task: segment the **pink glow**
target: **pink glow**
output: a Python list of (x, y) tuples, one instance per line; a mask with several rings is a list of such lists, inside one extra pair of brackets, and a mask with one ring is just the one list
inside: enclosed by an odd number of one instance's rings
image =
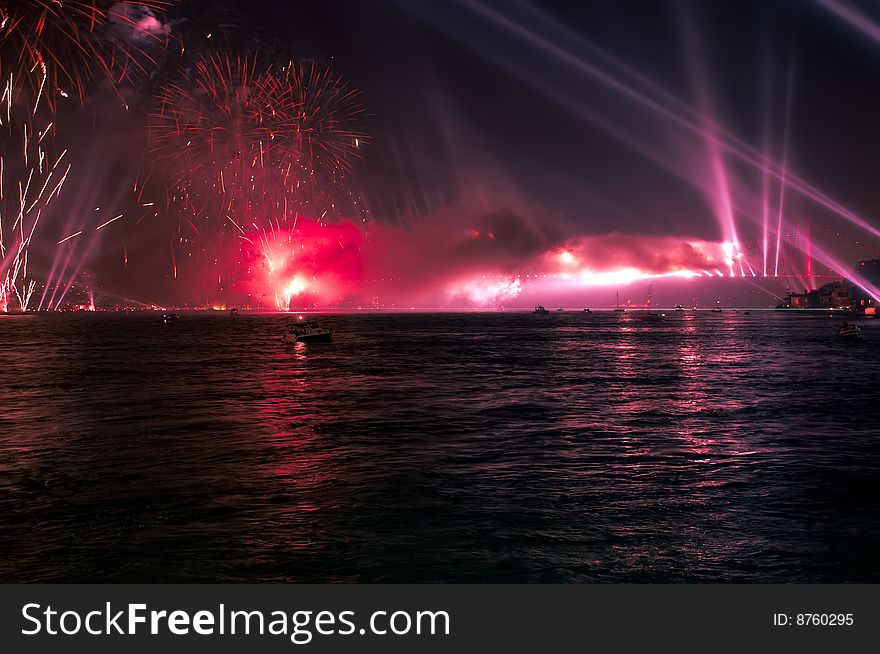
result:
[[(256, 232), (238, 237), (238, 278), (218, 303), (270, 307), (284, 310), (309, 307), (332, 307), (344, 302), (369, 303), (377, 296), (387, 305), (490, 307), (512, 302), (530, 286), (541, 285), (562, 291), (623, 285), (642, 280), (710, 277), (714, 269), (729, 268), (724, 259), (738, 261), (738, 254), (730, 244), (666, 237), (645, 237), (615, 233), (598, 236), (569, 237), (557, 232), (551, 219), (526, 219), (512, 213), (499, 212), (486, 215), (428, 217), (409, 228), (374, 226), (362, 233), (353, 223), (329, 224), (300, 217), (295, 228)], [(552, 234), (552, 242), (542, 235)]]
[(866, 16), (853, 7), (844, 4), (838, 0), (816, 0), (817, 3), (833, 13), (848, 23), (864, 33), (874, 40), (880, 42), (880, 27)]
[[(602, 59), (624, 73), (620, 77), (572, 52), (537, 31), (538, 19), (529, 24), (520, 23), (481, 3), (475, 2), (469, 5), (471, 9), (554, 58), (606, 86), (627, 99), (647, 109), (652, 113), (682, 128), (718, 148), (724, 154), (732, 157), (773, 178), (818, 205), (842, 217), (876, 237), (880, 237), (880, 230), (807, 182), (789, 171), (786, 162), (780, 163), (770, 161), (753, 147), (712, 120), (711, 116), (696, 110), (635, 71), (603, 52)], [(876, 38), (880, 35), (880, 30), (868, 23), (857, 13), (844, 7), (835, 0), (821, 0), (823, 5), (867, 31)], [(626, 78), (636, 81), (638, 85), (628, 82)], [(546, 16), (540, 15), (542, 21), (547, 22)], [(736, 238), (726, 238), (732, 242)]]
[(476, 278), (455, 280), (446, 286), (446, 299), (448, 304), (454, 306), (467, 306), (484, 307), (501, 306), (506, 302), (510, 302), (520, 295), (523, 287), (519, 278), (507, 278), (495, 279), (482, 276)]
[(241, 239), (241, 259), (245, 272), (245, 279), (237, 285), (236, 302), (271, 305), (283, 311), (293, 306), (323, 306), (340, 300), (345, 294), (348, 286), (360, 281), (362, 265), (360, 249), (361, 233), (350, 223), (328, 225), (312, 219), (299, 218), (294, 228), (255, 233)]

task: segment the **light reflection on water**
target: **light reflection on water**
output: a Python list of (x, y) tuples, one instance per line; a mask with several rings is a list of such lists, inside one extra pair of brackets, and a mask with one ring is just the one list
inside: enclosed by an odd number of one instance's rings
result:
[(7, 581), (880, 581), (880, 500), (875, 488), (880, 464), (879, 429), (871, 414), (880, 375), (880, 323), (864, 323), (861, 343), (836, 342), (836, 323), (819, 316), (686, 314), (655, 324), (641, 323), (630, 314), (421, 314), (337, 316), (333, 343), (290, 346), (279, 342), (289, 315), (194, 315), (168, 326), (149, 316), (75, 315), (0, 319), (0, 540), (0, 579)]

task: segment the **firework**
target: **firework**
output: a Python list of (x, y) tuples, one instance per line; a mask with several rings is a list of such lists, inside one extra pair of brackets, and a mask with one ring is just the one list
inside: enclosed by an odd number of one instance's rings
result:
[[(3, 135), (0, 157), (0, 264), (0, 312), (14, 307), (26, 310), (36, 283), (28, 278), (28, 255), (31, 243), (50, 202), (60, 193), (70, 169), (67, 151), (57, 152), (50, 135), (54, 127), (49, 123), (34, 131), (33, 121), (11, 124), (9, 133)], [(18, 156), (10, 158), (4, 155), (8, 152), (17, 152)]]
[(360, 126), (363, 114), (354, 92), (333, 72), (315, 63), (261, 64), (256, 56), (244, 55), (233, 57), (217, 53), (200, 57), (161, 90), (156, 110), (150, 115), (150, 148), (160, 177), (167, 181), (170, 206), (178, 219), (177, 244), (183, 231), (195, 237), (188, 242), (197, 261), (204, 258), (220, 266), (216, 280), (221, 287), (224, 274), (237, 279), (238, 239), (273, 239), (284, 230), (295, 230), (301, 216), (317, 216), (319, 224), (361, 211), (357, 196), (346, 183), (346, 175), (366, 138)]
[(357, 103), (357, 92), (347, 88), (341, 79), (328, 70), (313, 63), (299, 63), (289, 62), (278, 75), (270, 75), (263, 81), (261, 97), (266, 103), (267, 108), (284, 107), (294, 129), (293, 136), (310, 178), (323, 177), (332, 182), (338, 182), (342, 175), (350, 170), (350, 165), (360, 146), (366, 139), (366, 135), (357, 127), (363, 111)]
[(358, 127), (361, 110), (356, 101), (356, 93), (347, 89), (340, 78), (315, 64), (258, 65), (256, 57), (212, 55), (198, 59), (178, 80), (163, 87), (158, 108), (150, 118), (151, 149), (161, 171), (168, 176), (172, 199), (197, 218), (232, 220), (235, 224), (256, 222), (261, 228), (282, 224), (315, 200), (340, 190), (343, 178), (365, 137)]
[(68, 153), (55, 145), (55, 115), (61, 98), (75, 96), (82, 98), (89, 80), (105, 79), (115, 90), (120, 82), (144, 71), (151, 42), (163, 42), (165, 29), (154, 13), (175, 3), (166, 1), (132, 3), (107, 0), (0, 0), (0, 78), (3, 82), (0, 103), (0, 184), (0, 311), (12, 308), (27, 309), (36, 283), (28, 277), (28, 254), (36, 232), (51, 200), (58, 196), (70, 170)]
[[(324, 306), (340, 301), (355, 291), (362, 277), (362, 233), (350, 222), (325, 225), (314, 219), (300, 218), (295, 226), (268, 233), (252, 228), (235, 241), (235, 252), (227, 253), (241, 262), (241, 278), (226, 294), (226, 300), (253, 306), (286, 310), (291, 307)], [(211, 296), (212, 301), (219, 298)]]
[(58, 97), (82, 96), (89, 81), (100, 77), (115, 82), (146, 71), (145, 62), (150, 59), (148, 48), (150, 42), (163, 42), (165, 31), (155, 14), (176, 3), (172, 1), (121, 2), (110, 0), (0, 0), (0, 78), (11, 81), (13, 98), (21, 96), (35, 112), (44, 100), (53, 110)]

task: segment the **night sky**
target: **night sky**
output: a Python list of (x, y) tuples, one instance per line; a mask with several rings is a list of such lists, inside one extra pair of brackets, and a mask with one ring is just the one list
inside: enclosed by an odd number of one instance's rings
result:
[[(877, 213), (880, 203), (872, 172), (879, 166), (880, 42), (872, 37), (870, 6), (863, 2), (854, 13), (836, 0), (719, 1), (595, 0), (589, 2), (458, 0), (395, 0), (312, 2), (296, 0), (187, 0), (163, 17), (172, 43), (148, 79), (123, 89), (127, 112), (99, 85), (85, 96), (82, 110), (67, 112), (57, 120), (78, 161), (62, 217), (46, 228), (46, 242), (35, 249), (33, 269), (46, 271), (59, 261), (55, 243), (80, 228), (76, 218), (102, 204), (104, 212), (133, 215), (132, 182), (160, 207), (165, 189), (149, 158), (145, 124), (156, 109), (156, 93), (204, 52), (259, 53), (263, 61), (292, 59), (328, 65), (358, 91), (368, 138), (345, 181), (370, 219), (349, 218), (364, 231), (362, 280), (405, 279), (405, 294), (467, 276), (557, 272), (546, 260), (571, 249), (579, 265), (596, 273), (631, 268), (653, 274), (678, 269), (746, 275), (772, 264), (778, 219), (785, 236), (803, 249), (805, 231), (812, 231), (814, 272), (847, 272), (857, 260), (880, 254)], [(227, 279), (204, 264), (227, 254), (184, 252), (193, 242), (184, 222), (164, 209), (148, 220), (125, 220), (95, 244), (74, 243), (76, 268), (118, 295), (208, 302), (250, 263), (228, 254), (237, 272)], [(803, 273), (805, 257), (785, 254), (779, 272)], [(720, 247), (732, 241), (743, 255), (728, 267)], [(689, 243), (711, 244), (714, 254), (690, 252)], [(763, 224), (771, 225), (766, 249), (761, 243)], [(426, 291), (420, 299), (440, 302)], [(768, 295), (783, 293), (787, 282)]]
[[(541, 87), (596, 111), (600, 120), (609, 120), (638, 135), (669, 128), (585, 75), (574, 72), (498, 25), (484, 20), (465, 2), (411, 1), (399, 2), (239, 2), (240, 10), (263, 29), (315, 56), (327, 57), (363, 91), (364, 102), (373, 116), (375, 142), (361, 175), (380, 208), (387, 196), (438, 192), (502, 178), (531, 201), (562, 211), (571, 220), (595, 233), (616, 229), (718, 237), (707, 203), (686, 183), (637, 152), (596, 123), (575, 114)], [(870, 179), (880, 156), (880, 130), (875, 126), (880, 90), (874, 82), (880, 72), (880, 46), (813, 2), (673, 2), (608, 0), (589, 2), (536, 2), (532, 5), (585, 39), (690, 103), (695, 95), (687, 61), (699, 56), (710, 85), (718, 121), (757, 147), (763, 147), (766, 122), (772, 156), (781, 157), (784, 126), (786, 76), (793, 61), (790, 162), (800, 175), (870, 220), (880, 199)], [(523, 15), (517, 2), (486, 2), (505, 16)], [(684, 35), (688, 22), (695, 27), (702, 54), (696, 54)], [(376, 217), (391, 217), (389, 207)], [(558, 46), (577, 55), (577, 49)]]

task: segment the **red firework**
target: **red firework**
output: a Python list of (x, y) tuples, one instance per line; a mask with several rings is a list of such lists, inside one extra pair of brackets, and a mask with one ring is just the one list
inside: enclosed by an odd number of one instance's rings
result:
[(25, 90), (31, 96), (28, 103), (36, 110), (43, 98), (53, 108), (58, 96), (83, 95), (86, 83), (93, 78), (102, 77), (114, 83), (145, 71), (144, 62), (150, 58), (147, 48), (150, 42), (165, 42), (165, 32), (156, 15), (176, 4), (176, 0), (150, 0), (142, 2), (129, 2), (114, 0), (0, 0), (0, 74), (6, 82), (9, 103)]
[(143, 72), (151, 42), (165, 42), (166, 29), (156, 13), (176, 3), (170, 0), (150, 2), (128, 2), (113, 0), (0, 0), (0, 77), (3, 81), (0, 141), (0, 309), (28, 309), (35, 284), (28, 271), (29, 251), (50, 201), (58, 196), (70, 170), (70, 157), (65, 149), (54, 146), (55, 112), (58, 96), (83, 96), (89, 81), (102, 79), (114, 86)]
[(244, 268), (237, 292), (241, 300), (255, 302), (260, 306), (271, 307), (287, 310), (293, 305), (299, 308), (311, 305), (325, 306), (341, 300), (355, 289), (362, 276), (361, 234), (353, 224), (346, 222), (326, 226), (315, 220), (300, 219), (296, 228), (276, 231), (270, 234), (252, 233), (250, 238), (241, 239), (240, 255)]
[(197, 60), (194, 66), (161, 90), (159, 108), (150, 118), (151, 149), (161, 170), (169, 177), (172, 194), (197, 218), (212, 212), (215, 218), (258, 224), (261, 228), (280, 223), (332, 187), (338, 186), (365, 137), (358, 127), (362, 113), (355, 95), (338, 76), (315, 64), (259, 65), (256, 59), (248, 56), (230, 57), (217, 53)]
[(366, 137), (358, 127), (363, 111), (357, 100), (358, 92), (348, 88), (338, 76), (313, 62), (301, 63), (289, 62), (278, 75), (269, 76), (264, 81), (262, 92), (268, 107), (278, 106), (285, 107), (293, 119), (294, 137), (312, 173), (319, 171), (330, 179), (336, 179), (343, 173), (348, 171), (353, 157)]

